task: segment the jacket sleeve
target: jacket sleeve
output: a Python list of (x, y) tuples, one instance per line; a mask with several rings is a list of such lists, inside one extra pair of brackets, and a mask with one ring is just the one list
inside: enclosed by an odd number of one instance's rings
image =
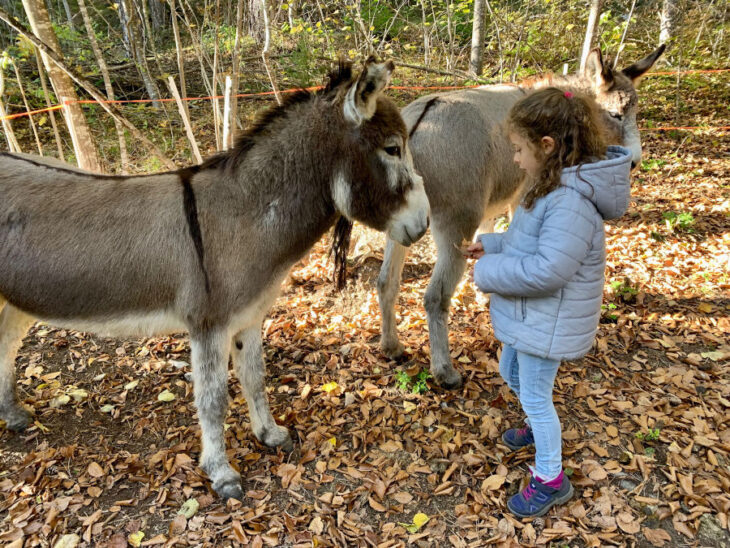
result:
[(537, 252), (533, 255), (517, 256), (500, 253), (485, 255), (476, 262), (474, 273), (474, 281), (481, 291), (509, 296), (537, 297), (550, 295), (567, 284), (576, 273), (589, 251), (596, 228), (596, 222), (587, 207), (578, 208), (566, 206), (558, 202), (548, 206), (538, 238)]
[(502, 252), (502, 245), (504, 233), (484, 233), (477, 237), (478, 241), (482, 244), (485, 254), (494, 254)]

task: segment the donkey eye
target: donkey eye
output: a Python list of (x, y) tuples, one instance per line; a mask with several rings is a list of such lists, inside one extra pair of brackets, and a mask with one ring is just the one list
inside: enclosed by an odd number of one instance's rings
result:
[(613, 118), (619, 121), (620, 121), (623, 119), (623, 115), (622, 114), (610, 112), (609, 115)]
[(388, 155), (400, 157), (401, 155), (401, 147), (397, 145), (393, 145), (395, 146), (389, 146), (384, 148), (385, 151)]

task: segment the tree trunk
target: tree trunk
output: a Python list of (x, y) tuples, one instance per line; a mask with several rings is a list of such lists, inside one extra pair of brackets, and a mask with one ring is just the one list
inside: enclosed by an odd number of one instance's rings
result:
[(135, 8), (133, 0), (120, 0), (118, 4), (120, 20), (123, 31), (123, 35), (124, 43), (131, 60), (134, 62), (143, 81), (149, 97), (155, 100), (152, 104), (156, 108), (161, 108), (161, 103), (157, 100), (161, 97), (156, 84), (150, 73), (146, 58), (146, 52), (144, 46), (143, 28), (141, 19)]
[[(45, 71), (39, 50), (34, 47), (34, 51), (36, 59), (39, 77), (43, 91), (46, 104), (48, 108), (52, 107), (52, 104), (47, 84)], [(58, 153), (58, 157), (61, 161), (65, 159), (60, 135), (56, 121), (55, 113), (52, 109), (48, 112), (57, 146)]]
[[(107, 66), (95, 36), (84, 0), (78, 0), (79, 9), (88, 35), (91, 47), (103, 77), (107, 98), (114, 101), (114, 92)], [(114, 122), (119, 142), (121, 162), (121, 173), (125, 175), (128, 171), (129, 162), (124, 131), (123, 127), (120, 121), (115, 119)]]
[[(218, 96), (219, 85), (218, 66), (219, 49), (218, 44), (218, 40), (214, 40), (214, 55), (212, 69), (212, 86), (213, 90), (211, 94), (212, 100), (213, 113), (216, 141), (216, 149), (220, 151), (224, 149), (221, 134), (221, 125), (220, 106)], [(220, 0), (216, 0), (216, 9), (215, 36), (218, 36), (220, 21)]]
[[(262, 51), (262, 59), (274, 93), (278, 105), (282, 104), (273, 71), (270, 69), (269, 62), (270, 34), (268, 15), (268, 10), (266, 0), (261, 0), (264, 16), (265, 34), (265, 39)], [(317, 2), (319, 6), (319, 1), (317, 1)]]
[(149, 9), (151, 22), (154, 29), (159, 29), (167, 27), (167, 12), (165, 3), (161, 0), (149, 0)]
[[(265, 23), (262, 4), (260, 0), (246, 0), (247, 7), (245, 20), (246, 32), (256, 40), (256, 42), (261, 43), (265, 38)], [(237, 88), (234, 88), (234, 93), (237, 93)], [(240, 17), (237, 12), (237, 19)]]
[(67, 18), (69, 26), (72, 30), (75, 30), (75, 25), (74, 25), (72, 13), (69, 5), (68, 0), (62, 0), (62, 1)]
[[(27, 98), (22, 83), (21, 77), (16, 63), (11, 59), (19, 89), (26, 112), (30, 113), (31, 109), (28, 103)], [(44, 156), (43, 151), (36, 126), (32, 115), (28, 113), (28, 120), (35, 138), (37, 148), (40, 156)]]
[[(67, 116), (66, 120), (71, 136), (78, 165), (83, 169), (99, 172), (101, 167), (96, 149), (80, 104), (72, 103), (64, 112)], [(33, 32), (38, 38), (52, 50), (59, 59), (63, 60), (60, 47), (43, 0), (22, 0)], [(77, 97), (71, 78), (52, 61), (44, 51), (42, 57), (56, 95), (60, 99), (64, 97), (74, 101)]]
[(588, 55), (591, 51), (598, 27), (598, 22), (602, 6), (602, 0), (591, 0), (589, 16), (587, 21), (586, 32), (581, 57), (579, 70), (583, 72)]
[(660, 14), (660, 26), (659, 45), (668, 43), (674, 35), (674, 30), (676, 22), (677, 9), (676, 0), (663, 0), (662, 10)]
[(485, 26), (485, 0), (474, 0), (473, 25), (471, 51), (469, 71), (478, 77), (482, 73), (483, 55), (484, 36)]
[(427, 19), (427, 13), (425, 4), (425, 0), (421, 0), (422, 24), (423, 33), (424, 53), (424, 65), (428, 66), (430, 62), (430, 43), (431, 27), (426, 25)]
[[(176, 47), (177, 61), (179, 74), (180, 88), (179, 90), (182, 97), (187, 97), (185, 74), (183, 51), (177, 20), (178, 14), (177, 16), (176, 1), (174, 0), (170, 0), (170, 6), (172, 26)], [(188, 119), (190, 118), (187, 102), (182, 102), (183, 108)]]
[(22, 152), (15, 136), (10, 119), (5, 119), (6, 114), (7, 115), (2, 97), (3, 97), (5, 90), (4, 70), (0, 64), (0, 119), (2, 119), (3, 132), (6, 138), (10, 152)]

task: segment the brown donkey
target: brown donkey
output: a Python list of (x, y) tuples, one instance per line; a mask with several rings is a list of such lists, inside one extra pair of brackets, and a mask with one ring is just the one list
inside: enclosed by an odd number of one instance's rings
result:
[[(427, 314), (431, 354), (431, 373), (443, 387), (454, 388), (461, 385), (461, 376), (451, 363), (448, 335), (448, 317), (452, 296), (463, 274), (466, 263), (458, 248), (463, 239), (472, 239), (477, 228), (490, 229), (494, 225), (486, 223), (509, 205), (519, 202), (521, 173), (514, 163), (511, 146), (502, 128), (502, 123), (513, 104), (532, 89), (554, 86), (580, 91), (594, 97), (601, 108), (613, 142), (631, 149), (634, 166), (641, 160), (641, 146), (636, 119), (638, 98), (635, 86), (638, 80), (654, 63), (664, 50), (662, 46), (648, 56), (620, 71), (614, 70), (603, 60), (599, 49), (591, 52), (584, 72), (561, 77), (548, 76), (522, 85), (497, 85), (424, 96), (406, 106), (402, 113), (411, 133), (411, 147), (417, 172), (423, 177), (432, 212), (432, 232), (437, 248), (437, 259), (424, 299)], [(389, 357), (398, 357), (404, 349), (398, 338), (394, 308), (407, 249), (389, 238), (378, 283), (379, 300), (382, 318), (381, 350)]]
[(195, 400), (202, 431), (201, 465), (220, 497), (242, 498), (241, 478), (226, 458), (223, 425), (228, 403), (227, 364), (231, 354), (250, 412), (253, 433), (267, 446), (289, 448), (293, 444), (286, 428), (275, 424), (265, 394), (261, 334), (262, 321), (290, 267), (329, 229), (340, 215), (385, 232), (405, 247), (421, 237), (428, 227), (429, 207), (421, 178), (415, 173), (408, 147), (406, 127), (395, 104), (382, 96), (394, 66), (369, 59), (356, 79), (349, 64), (342, 64), (323, 91), (315, 94), (299, 91), (283, 105), (268, 111), (232, 150), (194, 167), (151, 176), (113, 177), (93, 174), (33, 156), (0, 153), (0, 416), (12, 430), (20, 430), (29, 424), (29, 415), (16, 397), (14, 359), (24, 334), (35, 319), (80, 330), (125, 337), (189, 331)]

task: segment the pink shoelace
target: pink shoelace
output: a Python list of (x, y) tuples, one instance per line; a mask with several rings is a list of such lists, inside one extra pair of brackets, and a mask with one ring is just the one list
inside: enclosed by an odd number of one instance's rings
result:
[(536, 491), (532, 486), (532, 479), (528, 484), (526, 488), (521, 492), (523, 496), (526, 501), (530, 499), (535, 493)]
[(527, 434), (528, 430), (531, 427), (527, 426), (517, 430), (517, 434), (520, 436), (524, 436)]

